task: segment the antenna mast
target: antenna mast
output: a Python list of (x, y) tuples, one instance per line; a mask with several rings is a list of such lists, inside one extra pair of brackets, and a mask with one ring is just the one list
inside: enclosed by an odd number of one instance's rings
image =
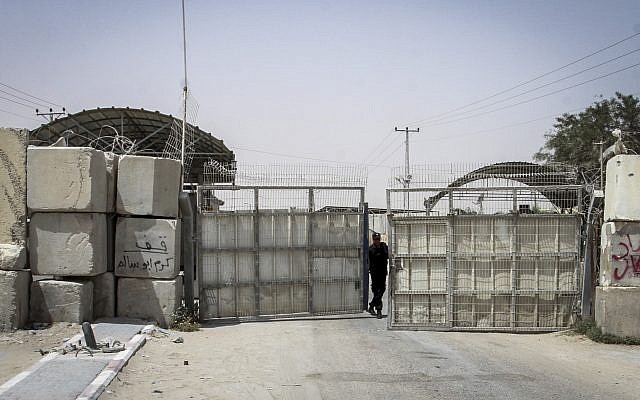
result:
[(182, 135), (181, 148), (181, 163), (182, 167), (181, 190), (184, 182), (185, 156), (185, 145), (186, 129), (187, 107), (187, 96), (188, 92), (187, 79), (187, 73), (186, 50), (186, 39), (185, 16), (185, 4), (184, 0), (182, 0), (182, 14), (183, 36), (183, 51), (184, 73), (183, 101)]

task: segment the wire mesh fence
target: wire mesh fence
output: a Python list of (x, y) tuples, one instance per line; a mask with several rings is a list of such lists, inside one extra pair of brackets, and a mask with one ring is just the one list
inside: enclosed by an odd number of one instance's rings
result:
[(362, 286), (363, 266), (362, 262), (363, 224), (362, 206), (364, 194), (364, 187), (328, 187), (206, 185), (199, 188), (199, 243), (201, 302), (200, 308), (203, 319), (236, 318), (266, 318), (296, 315), (314, 315), (357, 312), (362, 309)]
[(389, 325), (393, 328), (428, 329), (533, 331), (562, 329), (571, 323), (580, 294), (581, 187), (568, 178), (563, 185), (552, 170), (549, 178), (538, 173), (526, 177), (519, 169), (516, 182), (505, 178), (504, 168), (478, 168), (457, 178), (433, 175), (433, 182), (424, 182), (425, 188), (393, 188), (386, 191), (390, 216), (393, 272), (391, 276), (390, 316)]

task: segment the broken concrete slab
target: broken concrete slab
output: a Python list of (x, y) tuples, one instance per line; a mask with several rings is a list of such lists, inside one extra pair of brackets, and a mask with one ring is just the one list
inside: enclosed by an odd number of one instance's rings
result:
[(105, 154), (101, 151), (87, 147), (42, 147), (30, 146), (27, 151), (27, 204), (30, 212), (46, 211), (51, 212), (61, 211), (74, 212), (92, 212), (103, 213), (108, 211), (108, 205), (114, 201), (108, 195), (114, 191), (108, 188), (107, 165)]
[(26, 222), (27, 208), (26, 204), (27, 192), (27, 147), (29, 131), (9, 128), (0, 128), (0, 243), (9, 243), (24, 244), (26, 236)]
[(27, 254), (25, 246), (14, 244), (6, 244), (0, 243), (0, 270), (22, 270), (27, 268)]
[(600, 286), (596, 287), (595, 304), (595, 318), (597, 326), (601, 328), (602, 332), (606, 334), (610, 334), (622, 337), (628, 336), (640, 338), (640, 304), (640, 287), (604, 287)]
[(618, 155), (607, 161), (606, 170), (605, 205), (604, 216), (605, 222), (612, 221), (640, 221), (640, 155)]
[(32, 321), (39, 322), (65, 322), (80, 323), (92, 320), (93, 312), (93, 284), (89, 281), (80, 282), (57, 280), (41, 280), (31, 283), (31, 290), (30, 315)]
[(161, 327), (168, 327), (172, 320), (172, 314), (180, 307), (182, 300), (182, 276), (178, 276), (175, 279), (169, 280), (141, 279), (137, 278), (122, 278), (118, 279), (117, 301), (117, 316), (123, 318), (135, 318), (150, 321), (156, 321)]
[(29, 227), (29, 251), (30, 266), (34, 275), (79, 276), (93, 276), (101, 274), (107, 271), (107, 218), (105, 214), (87, 213), (37, 213), (32, 215)]
[(181, 171), (180, 161), (170, 159), (140, 156), (125, 155), (120, 158), (118, 164), (118, 171), (116, 205), (118, 213), (124, 215), (134, 215), (164, 217), (178, 217), (178, 196), (180, 191)]
[(31, 280), (31, 276), (30, 271), (26, 270), (16, 271), (0, 271), (0, 292), (3, 298), (0, 304), (0, 331), (8, 331), (23, 328), (28, 320), (29, 314), (29, 288)]
[(119, 277), (134, 277), (172, 279), (178, 275), (180, 268), (180, 262), (181, 230), (180, 221), (175, 219), (129, 218), (119, 217), (116, 226), (115, 255), (115, 274)]

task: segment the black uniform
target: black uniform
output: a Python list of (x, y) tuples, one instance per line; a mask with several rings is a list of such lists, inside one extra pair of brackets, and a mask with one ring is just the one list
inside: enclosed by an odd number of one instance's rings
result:
[(388, 254), (388, 245), (384, 242), (380, 242), (378, 246), (372, 244), (369, 248), (369, 272), (371, 276), (371, 288), (374, 295), (369, 307), (378, 310), (382, 310), (382, 297), (386, 289), (387, 268)]

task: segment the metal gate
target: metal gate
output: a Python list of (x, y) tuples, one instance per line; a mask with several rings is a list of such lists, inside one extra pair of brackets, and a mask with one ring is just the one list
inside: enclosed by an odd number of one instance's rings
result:
[(202, 320), (222, 318), (265, 318), (361, 312), (364, 284), (363, 246), (367, 243), (364, 237), (366, 219), (363, 211), (364, 187), (278, 186), (239, 186), (221, 185), (200, 186), (198, 190), (199, 218), (198, 264), (200, 313)]
[[(388, 219), (391, 230), (391, 264), (388, 326), (397, 329), (493, 330), (498, 331), (550, 331), (569, 327), (576, 313), (581, 291), (580, 251), (581, 247), (580, 185), (554, 185), (538, 186), (515, 183), (509, 186), (492, 186), (484, 182), (471, 187), (449, 185), (443, 187), (387, 189)], [(474, 179), (463, 179), (465, 185)]]

